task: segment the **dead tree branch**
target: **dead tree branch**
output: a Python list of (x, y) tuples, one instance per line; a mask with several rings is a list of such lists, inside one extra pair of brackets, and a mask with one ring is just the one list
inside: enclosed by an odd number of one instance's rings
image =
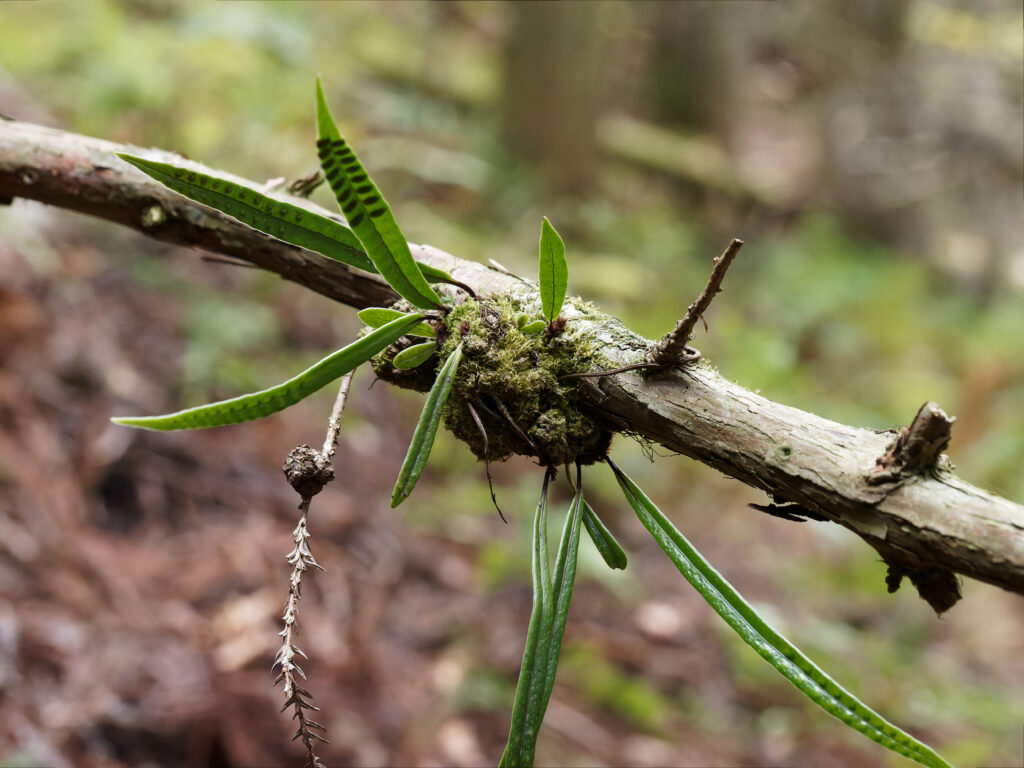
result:
[(660, 366), (668, 366), (675, 363), (692, 361), (699, 357), (699, 352), (694, 358), (693, 351), (687, 345), (691, 339), (698, 319), (703, 320), (703, 314), (709, 307), (715, 295), (720, 292), (725, 275), (737, 253), (743, 245), (743, 241), (734, 238), (721, 256), (714, 259), (714, 267), (705, 287), (696, 300), (688, 306), (686, 313), (673, 330), (654, 346), (649, 354), (649, 359), (652, 364)]
[[(649, 379), (633, 371), (584, 380), (587, 402), (605, 419), (767, 492), (778, 505), (791, 505), (849, 528), (876, 549), (890, 566), (890, 587), (906, 574), (915, 584), (940, 584), (930, 602), (948, 607), (953, 572), (1024, 594), (1024, 507), (965, 483), (935, 461), (948, 433), (940, 411), (930, 409), (919, 429), (909, 429), (901, 448), (896, 432), (881, 433), (844, 425), (768, 400), (725, 379), (710, 367), (699, 363)], [(182, 158), (167, 153), (128, 147), (20, 122), (0, 120), (0, 198), (26, 198), (87, 213), (136, 228), (155, 238), (245, 260), (355, 308), (383, 304), (395, 297), (382, 280), (271, 238), (171, 193), (113, 155), (124, 150), (182, 164)], [(428, 246), (413, 246), (414, 257), (446, 270), (485, 297), (533, 290), (526, 282), (486, 265), (465, 261)], [(647, 360), (653, 345), (608, 315), (588, 329), (613, 361), (624, 368)], [(331, 215), (296, 197), (288, 201)]]

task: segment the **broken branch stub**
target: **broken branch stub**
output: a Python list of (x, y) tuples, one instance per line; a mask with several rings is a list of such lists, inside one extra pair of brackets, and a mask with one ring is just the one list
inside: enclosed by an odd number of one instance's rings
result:
[(904, 428), (885, 454), (877, 459), (875, 467), (866, 480), (871, 486), (898, 481), (906, 475), (928, 471), (937, 467), (943, 450), (948, 446), (955, 417), (949, 417), (936, 403), (928, 401), (922, 405), (910, 425)]

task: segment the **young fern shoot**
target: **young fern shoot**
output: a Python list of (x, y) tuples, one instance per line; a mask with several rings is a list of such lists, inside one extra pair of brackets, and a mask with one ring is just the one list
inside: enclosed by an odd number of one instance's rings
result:
[(551, 224), (547, 217), (543, 217), (539, 246), (539, 283), (542, 311), (548, 327), (551, 328), (559, 316), (567, 292), (568, 270), (563, 240)]

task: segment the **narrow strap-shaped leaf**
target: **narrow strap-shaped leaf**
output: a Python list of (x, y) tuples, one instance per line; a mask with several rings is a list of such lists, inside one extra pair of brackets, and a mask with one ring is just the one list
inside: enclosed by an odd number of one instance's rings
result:
[(395, 368), (402, 370), (412, 369), (423, 363), (433, 355), (436, 350), (437, 345), (435, 341), (430, 341), (409, 347), (396, 354), (392, 361)]
[(533, 588), (533, 604), (519, 677), (513, 707), (509, 737), (498, 768), (518, 768), (532, 766), (537, 736), (537, 731), (531, 728), (529, 713), (531, 701), (530, 693), (534, 688), (534, 680), (542, 676), (547, 660), (546, 638), (549, 632), (551, 614), (553, 609), (551, 577), (549, 571), (546, 524), (546, 503), (548, 487), (553, 474), (549, 469), (545, 476), (533, 523), (532, 552), (531, 564)]
[(740, 637), (810, 699), (836, 718), (885, 747), (930, 768), (951, 768), (950, 764), (930, 748), (884, 719), (843, 688), (765, 622), (739, 594), (699, 553), (650, 500), (611, 460), (607, 459), (627, 500), (641, 521), (683, 575)]
[(557, 555), (555, 568), (552, 574), (552, 593), (554, 600), (554, 608), (550, 633), (548, 639), (548, 660), (543, 679), (544, 687), (533, 714), (535, 721), (535, 731), (539, 731), (553, 687), (576, 574), (582, 513), (582, 485), (580, 468), (577, 463), (576, 491), (565, 521)]
[(112, 421), (122, 425), (164, 431), (205, 428), (238, 423), (270, 415), (298, 402), (372, 357), (418, 324), (424, 316), (413, 314), (393, 321), (326, 357), (302, 373), (277, 386), (261, 391), (218, 402), (159, 416), (113, 418)]
[[(377, 328), (400, 317), (407, 317), (409, 313), (404, 313), (397, 310), (377, 307), (371, 307), (359, 311), (357, 315), (361, 321), (370, 327)], [(405, 335), (435, 338), (435, 330), (425, 323), (421, 323)]]
[(439, 372), (429, 393), (397, 480), (391, 501), (391, 508), (396, 507), (410, 495), (426, 464), (435, 438), (443, 407), (449, 395), (462, 356), (462, 344), (460, 343), (447, 359)]
[[(119, 157), (179, 194), (224, 213), (251, 227), (288, 243), (316, 252), (347, 265), (372, 273), (379, 272), (366, 254), (359, 240), (349, 228), (334, 220), (290, 203), (268, 196), (253, 188), (216, 176), (120, 152)], [(444, 271), (420, 262), (415, 262), (428, 281), (455, 284), (455, 280)]]
[(546, 518), (542, 512), (540, 520), (535, 519), (534, 544), (534, 604), (514, 706), (509, 738), (500, 766), (507, 768), (533, 765), (539, 732), (553, 688), (575, 579), (581, 526), (582, 490), (577, 466), (577, 490), (567, 515), (559, 545), (555, 568), (547, 582)]
[(194, 170), (127, 154), (118, 154), (121, 158), (169, 188), (193, 200), (227, 214), (247, 225), (291, 244), (309, 249), (351, 266), (370, 272), (378, 271), (363, 250), (361, 244), (352, 231), (340, 223), (306, 210), (296, 205), (272, 198), (252, 188), (218, 177), (204, 174)]
[(380, 273), (397, 293), (417, 307), (428, 309), (442, 307), (440, 299), (427, 282), (412, 256), (408, 244), (383, 196), (372, 181), (355, 154), (342, 137), (331, 115), (318, 77), (316, 90), (317, 96), (318, 152), (324, 174), (337, 200), (351, 227)]
[(542, 309), (544, 316), (548, 323), (554, 322), (561, 310), (567, 290), (568, 270), (565, 254), (565, 247), (562, 239), (545, 216), (542, 222), (542, 229), (539, 245), (539, 281)]
[(595, 546), (608, 566), (613, 569), (625, 569), (627, 565), (627, 557), (625, 552), (614, 536), (594, 512), (588, 503), (583, 501), (583, 522), (589, 535)]

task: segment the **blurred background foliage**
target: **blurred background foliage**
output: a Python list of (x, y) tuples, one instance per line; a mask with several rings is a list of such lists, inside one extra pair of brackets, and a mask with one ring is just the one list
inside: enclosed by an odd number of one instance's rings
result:
[[(642, 3), (402, 3), (175, 0), (41, 0), (0, 6), (0, 113), (108, 139), (167, 149), (256, 180), (299, 177), (314, 169), (312, 78), (322, 72), (338, 119), (387, 195), (408, 238), (533, 276), (541, 215), (553, 220), (567, 242), (571, 288), (651, 339), (667, 331), (704, 283), (713, 257), (736, 235), (747, 242), (696, 344), (726, 376), (773, 399), (846, 423), (882, 430), (905, 422), (930, 398), (958, 417), (949, 453), (966, 480), (1024, 502), (1024, 248), (1022, 244), (1022, 15), (1019, 3), (922, 0)], [(317, 441), (334, 394), (326, 392), (266, 424), (196, 435), (126, 435), (103, 425), (112, 412), (164, 410), (273, 384), (345, 341), (357, 327), (354, 314), (261, 273), (209, 263), (99, 223), (18, 202), (0, 214), (0, 320), (13, 335), (2, 349), (12, 448), (0, 457), (6, 531), (30, 540), (45, 530), (21, 520), (27, 506), (96, 537), (98, 552), (147, 540), (164, 552), (134, 590), (164, 605), (140, 633), (164, 638), (201, 669), (173, 702), (178, 665), (150, 685), (161, 706), (132, 693), (135, 681), (105, 681), (102, 703), (55, 716), (56, 701), (103, 667), (87, 645), (56, 645), (53, 680), (14, 662), (1, 684), (34, 687), (38, 708), (19, 712), (5, 695), (0, 764), (267, 764), (290, 755), (279, 743), (268, 674), (292, 502), (275, 469), (292, 444)], [(319, 575), (303, 613), (312, 690), (328, 716), (329, 760), (359, 764), (477, 764), (499, 756), (528, 612), (528, 525), (541, 475), (521, 460), (495, 469), (507, 528), (495, 516), (480, 466), (450, 437), (439, 438), (425, 482), (398, 515), (386, 511), (388, 492), (422, 398), (369, 386), (364, 376), (343, 430), (340, 480), (314, 504), (313, 539), (343, 585)], [(685, 459), (657, 456), (621, 437), (614, 448), (625, 467), (717, 565), (823, 667), (880, 710), (966, 765), (1015, 763), (1024, 719), (1024, 612), (1019, 598), (970, 582), (961, 603), (940, 621), (908, 589), (886, 596), (883, 565), (859, 540), (834, 526), (779, 522), (744, 508), (764, 497)], [(702, 609), (623, 512), (610, 475), (590, 471), (590, 496), (633, 554), (629, 571), (611, 575), (588, 549), (540, 759), (553, 764), (902, 765), (814, 710)], [(24, 639), (53, 619), (25, 618), (17, 599), (32, 595), (76, 627), (59, 605), (66, 591), (39, 586), (40, 554), (27, 544), (6, 554), (11, 587), (3, 625)], [(16, 464), (23, 453), (75, 479), (53, 503)], [(75, 631), (122, 638), (148, 669), (147, 645), (98, 614)], [(174, 576), (204, 553), (222, 566), (199, 583)], [(257, 565), (223, 550), (242, 536)], [(17, 424), (53, 438), (20, 441)], [(245, 728), (268, 721), (264, 745)], [(194, 711), (215, 722), (197, 729)]]

